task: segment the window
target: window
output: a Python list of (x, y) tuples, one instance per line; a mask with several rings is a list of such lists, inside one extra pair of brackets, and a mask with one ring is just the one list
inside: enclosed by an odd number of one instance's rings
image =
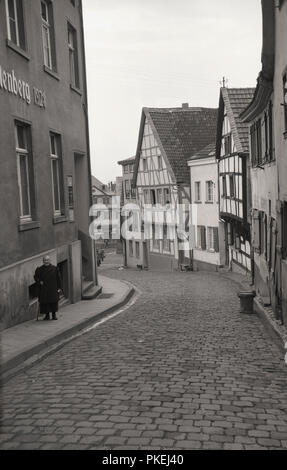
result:
[(260, 165), (262, 162), (262, 145), (261, 126), (261, 119), (259, 119), (256, 123), (256, 136), (257, 154), (257, 163)]
[(162, 189), (160, 188), (158, 189), (157, 190), (157, 202), (158, 204), (162, 204)]
[(195, 182), (195, 202), (200, 202), (201, 200), (201, 183), (199, 182)]
[(35, 203), (34, 185), (33, 164), (31, 145), (31, 131), (30, 127), (24, 124), (18, 122), (15, 124), (16, 144), (17, 166), (20, 203), (20, 219), (23, 221), (30, 221), (33, 219)]
[(255, 166), (262, 164), (262, 145), (261, 124), (261, 119), (260, 119), (251, 125), (250, 130), (250, 135), (251, 153), (252, 165)]
[(25, 33), (24, 28), (23, 0), (6, 0), (7, 30), (8, 28), (8, 39), (16, 45), (22, 49), (26, 49)]
[(69, 215), (69, 219), (70, 221), (74, 221), (74, 203), (73, 184), (73, 177), (71, 176), (67, 176), (68, 195), (68, 201)]
[(77, 34), (75, 29), (68, 23), (68, 42), (69, 54), (70, 76), (70, 82), (72, 86), (79, 89), (80, 88), (79, 69), (78, 59), (77, 38)]
[(134, 164), (130, 164), (129, 167), (129, 172), (132, 173), (133, 173), (134, 169)]
[(282, 255), (285, 260), (287, 257), (287, 202), (283, 202), (282, 213)]
[(162, 170), (162, 158), (159, 154), (159, 156), (157, 156), (158, 162), (158, 170)]
[(286, 72), (283, 77), (283, 95), (284, 113), (284, 129), (286, 133), (287, 131), (287, 72)]
[(210, 251), (219, 252), (219, 245), (218, 232), (218, 228), (216, 227), (207, 227), (207, 249)]
[(202, 250), (206, 250), (206, 227), (204, 226), (198, 226), (197, 229), (197, 248)]
[(61, 215), (63, 212), (63, 196), (62, 173), (62, 169), (61, 146), (61, 139), (59, 134), (50, 133), (50, 149), (51, 163), (52, 183), (53, 203), (54, 215), (57, 216)]
[(156, 193), (154, 189), (151, 189), (150, 192), (150, 201), (152, 205), (155, 205), (156, 203)]
[(142, 159), (143, 163), (143, 171), (146, 172), (148, 168), (147, 167), (147, 159), (145, 158)]
[(129, 242), (129, 256), (132, 257), (133, 257), (133, 242), (131, 239)]
[(135, 244), (136, 258), (139, 259), (140, 257), (140, 246), (139, 242), (135, 242)]
[(224, 145), (225, 155), (227, 155), (231, 154), (232, 149), (231, 148), (231, 134), (229, 134), (224, 137)]
[(46, 0), (41, 2), (42, 29), (43, 52), (44, 54), (44, 65), (52, 70), (56, 70), (56, 66), (55, 43), (54, 34), (52, 2), (50, 1)]
[(129, 180), (125, 180), (125, 198), (128, 199), (131, 197), (130, 186), (130, 182)]
[[(273, 106), (272, 101), (270, 101), (269, 106), (268, 118), (269, 136), (269, 159), (270, 161), (274, 160), (273, 141)], [(287, 104), (287, 99), (286, 102)]]
[(234, 175), (230, 175), (229, 177), (230, 189), (230, 196), (231, 198), (235, 198), (235, 177)]
[(124, 165), (123, 167), (123, 171), (124, 173), (128, 173), (129, 171), (129, 165)]
[(222, 179), (222, 196), (225, 197), (227, 196), (227, 189), (226, 176), (223, 176)]
[(164, 188), (163, 192), (164, 191), (163, 195), (164, 197), (164, 204), (170, 204), (170, 192), (169, 188)]
[(213, 181), (207, 181), (206, 184), (206, 202), (213, 202), (213, 187), (214, 189)]
[(160, 227), (157, 226), (157, 231), (154, 223), (152, 226), (152, 229), (153, 249), (158, 250), (156, 251), (160, 250), (160, 239), (158, 238), (160, 230)]
[(145, 189), (143, 191), (144, 200), (144, 204), (149, 204), (150, 200), (149, 202), (149, 191)]
[(164, 224), (163, 227), (163, 250), (166, 252), (170, 252), (171, 250), (171, 246), (170, 239), (168, 237), (168, 229), (166, 224)]

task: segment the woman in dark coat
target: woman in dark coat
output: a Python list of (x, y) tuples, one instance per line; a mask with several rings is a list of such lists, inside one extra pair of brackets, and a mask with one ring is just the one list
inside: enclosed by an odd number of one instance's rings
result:
[(50, 311), (52, 314), (52, 319), (57, 321), (56, 313), (58, 310), (59, 290), (63, 289), (60, 275), (59, 271), (57, 267), (52, 265), (49, 256), (45, 256), (43, 259), (43, 265), (37, 268), (35, 272), (34, 278), (38, 286), (38, 298), (40, 306), (40, 313), (45, 315), (44, 320), (50, 320)]

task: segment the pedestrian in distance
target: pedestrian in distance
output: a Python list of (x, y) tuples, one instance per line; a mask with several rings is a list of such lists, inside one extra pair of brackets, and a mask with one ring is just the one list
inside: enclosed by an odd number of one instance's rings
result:
[(50, 320), (50, 311), (52, 314), (52, 320), (57, 320), (56, 312), (58, 311), (58, 306), (59, 294), (62, 289), (62, 283), (60, 274), (58, 268), (51, 264), (50, 256), (43, 256), (43, 265), (37, 268), (35, 272), (34, 278), (37, 284), (38, 288), (38, 299), (40, 307), (40, 313), (45, 315), (44, 320)]

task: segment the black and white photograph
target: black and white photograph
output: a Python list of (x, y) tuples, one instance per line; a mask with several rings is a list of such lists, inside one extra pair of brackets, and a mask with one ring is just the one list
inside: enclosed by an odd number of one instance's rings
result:
[(19, 451), (46, 451), (47, 455), (60, 451), (94, 451), (95, 468), (118, 465), (129, 468), (194, 466), (194, 455), (243, 455), (253, 451), (287, 451), (287, 0), (19, 0), (0, 0), (0, 454), (21, 455)]

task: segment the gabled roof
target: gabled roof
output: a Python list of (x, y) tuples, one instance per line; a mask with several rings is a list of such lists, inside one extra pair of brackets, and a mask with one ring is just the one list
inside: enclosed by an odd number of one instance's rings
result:
[(262, 23), (263, 27), (262, 40), (262, 51), (261, 58), (262, 68), (257, 80), (256, 90), (252, 101), (248, 106), (241, 114), (242, 121), (247, 122), (254, 120), (257, 116), (261, 114), (268, 104), (273, 91), (274, 66), (275, 62), (275, 12), (274, 3), (269, 0), (262, 0)]
[(224, 117), (224, 107), (226, 108), (226, 112), (229, 119), (231, 128), (237, 151), (240, 153), (249, 153), (249, 136), (248, 125), (247, 125), (241, 121), (239, 116), (252, 100), (254, 94), (255, 88), (229, 88), (223, 87), (220, 89), (219, 110), (217, 131), (216, 150), (216, 157), (220, 159), (220, 154), (222, 134), (222, 125)]
[(214, 141), (216, 133), (217, 109), (213, 108), (185, 107), (179, 108), (143, 108), (136, 158), (133, 184), (136, 185), (136, 181), (141, 149), (141, 145), (143, 134), (146, 118), (151, 127), (158, 144), (165, 159), (169, 170), (174, 177), (175, 182), (189, 184), (189, 172), (187, 166), (187, 162), (191, 156), (211, 142)]
[(136, 156), (132, 157), (116, 162), (120, 165), (123, 165), (130, 164), (134, 163), (136, 157), (134, 157)]
[(92, 187), (96, 187), (96, 189), (100, 191), (107, 196), (115, 194), (108, 188), (108, 186), (103, 183), (94, 176), (92, 174)]
[(201, 159), (210, 158), (210, 157), (215, 156), (215, 145), (216, 147), (215, 141), (209, 144), (205, 147), (197, 152), (196, 153), (196, 154), (192, 156), (189, 160), (190, 161)]

